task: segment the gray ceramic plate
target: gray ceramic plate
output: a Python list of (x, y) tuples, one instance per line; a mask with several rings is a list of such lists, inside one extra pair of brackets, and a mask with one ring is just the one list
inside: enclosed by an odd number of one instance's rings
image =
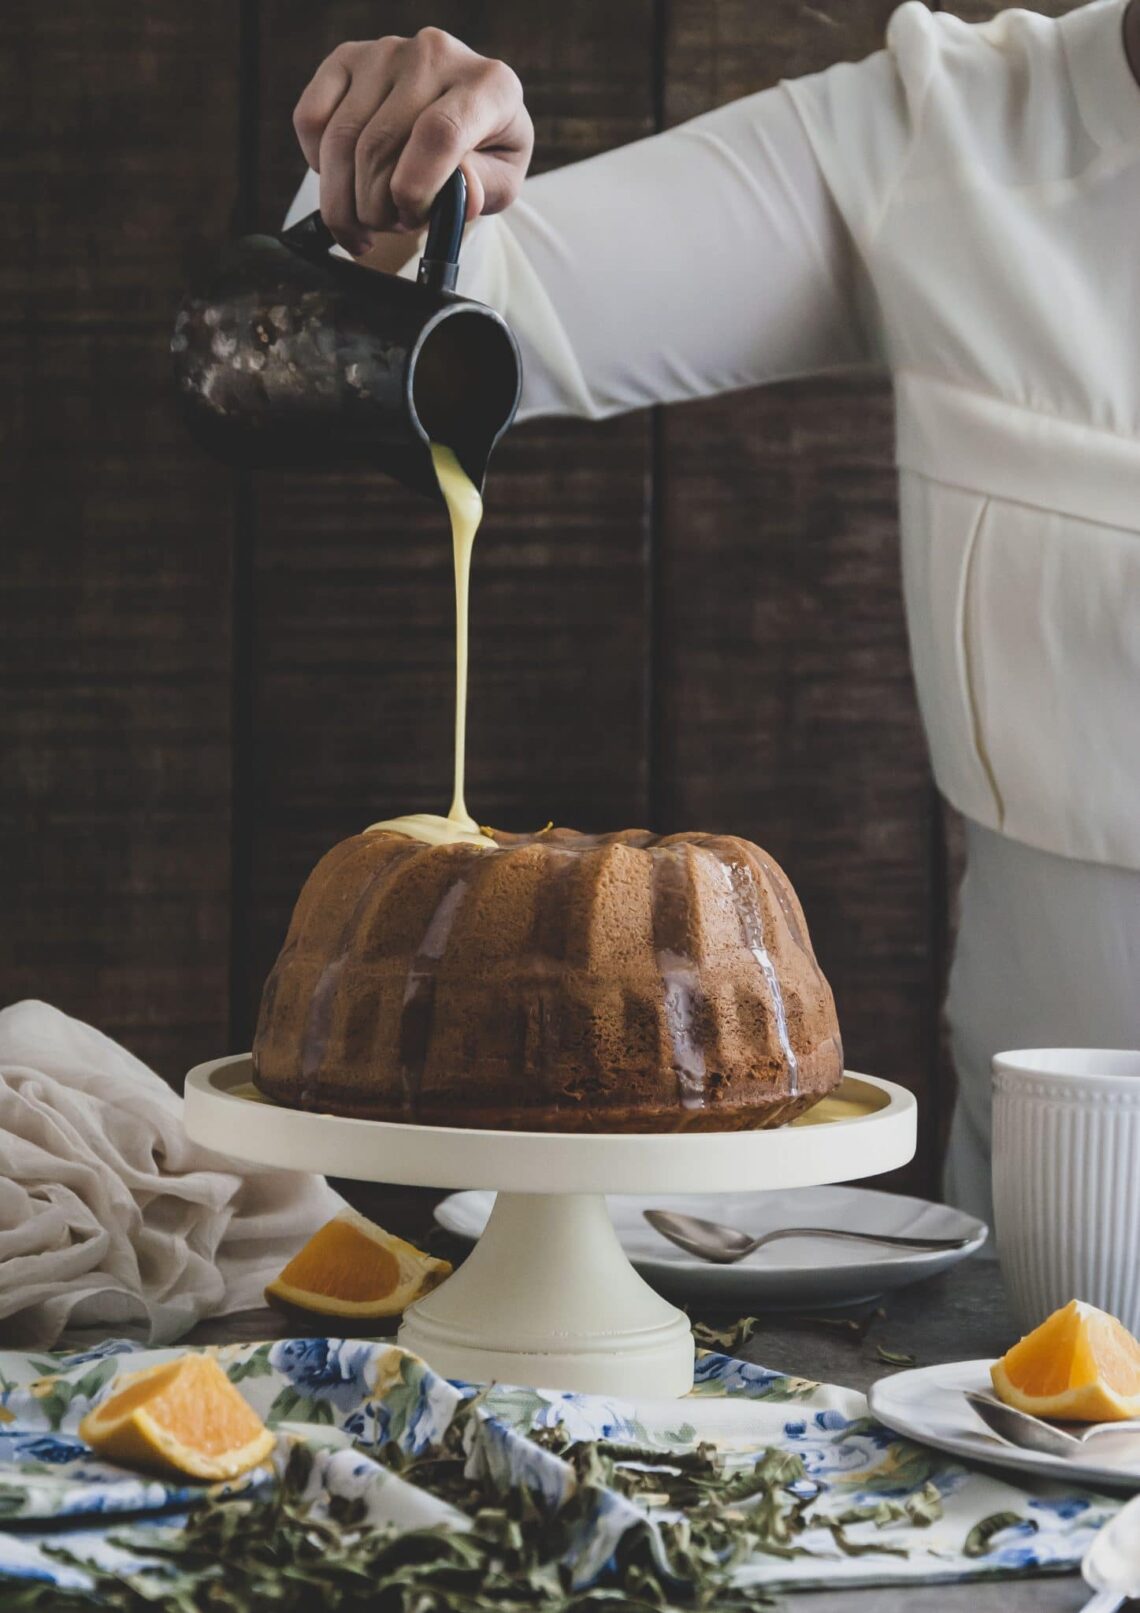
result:
[[(768, 1192), (607, 1197), (607, 1203), (623, 1248), (647, 1281), (672, 1296), (745, 1309), (759, 1305), (779, 1309), (817, 1308), (853, 1304), (941, 1272), (984, 1245), (989, 1232), (984, 1223), (949, 1206), (863, 1188), (822, 1186)], [(742, 1228), (753, 1234), (791, 1225), (812, 1225), (925, 1237), (970, 1238), (966, 1248), (942, 1253), (900, 1251), (868, 1245), (809, 1239), (783, 1240), (734, 1265), (722, 1266), (700, 1261), (676, 1248), (648, 1225), (641, 1211), (651, 1207), (678, 1211)], [(435, 1210), (438, 1223), (457, 1236), (474, 1241), (486, 1225), (494, 1195), (486, 1190), (453, 1193)]]

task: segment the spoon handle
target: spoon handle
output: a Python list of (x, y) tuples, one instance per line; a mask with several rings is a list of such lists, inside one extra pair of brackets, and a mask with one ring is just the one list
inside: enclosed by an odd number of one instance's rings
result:
[(829, 1239), (864, 1242), (913, 1250), (942, 1251), (962, 1248), (972, 1240), (968, 1237), (954, 1238), (925, 1238), (883, 1234), (845, 1229), (810, 1227), (778, 1229), (759, 1238), (753, 1246), (754, 1249), (779, 1239), (808, 1236)]

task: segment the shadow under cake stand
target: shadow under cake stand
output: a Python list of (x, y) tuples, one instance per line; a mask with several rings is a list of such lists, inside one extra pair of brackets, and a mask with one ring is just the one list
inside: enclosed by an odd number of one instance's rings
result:
[(785, 1189), (871, 1176), (905, 1164), (916, 1151), (916, 1103), (912, 1094), (891, 1082), (847, 1072), (839, 1089), (798, 1120), (775, 1130), (632, 1135), (493, 1131), (364, 1120), (291, 1109), (263, 1098), (251, 1084), (251, 1060), (247, 1054), (201, 1064), (186, 1078), (185, 1125), (191, 1140), (251, 1163), (312, 1171), (358, 1180), (498, 1192), (492, 1215), (473, 1252), (444, 1284), (408, 1308), (397, 1339), (444, 1377), (482, 1383), (494, 1381), (592, 1393), (660, 1398), (681, 1396), (693, 1386), (694, 1345), (688, 1318), (654, 1291), (634, 1269), (617, 1239), (604, 1195)]

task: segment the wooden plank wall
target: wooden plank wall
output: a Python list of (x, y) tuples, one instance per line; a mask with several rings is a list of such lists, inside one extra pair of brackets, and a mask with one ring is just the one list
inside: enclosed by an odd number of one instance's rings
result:
[(11, 0), (0, 10), (0, 150), (6, 238), (0, 260), (0, 479), (3, 514), (0, 842), (3, 1002), (33, 994), (103, 1026), (169, 1073), (229, 1035), (231, 569), (235, 530), (231, 478), (191, 456), (172, 405), (167, 348), (171, 310), (195, 242), (225, 234), (236, 195), (240, 92), (237, 8), (118, 0), (113, 7)]
[[(0, 852), (3, 881), (2, 1001), (35, 994), (104, 1027), (177, 1082), (188, 1063), (247, 1043), (257, 996), (303, 875), (327, 845), (377, 815), (446, 800), (452, 636), (448, 549), (436, 513), (376, 476), (233, 476), (201, 460), (172, 411), (165, 350), (169, 321), (191, 259), (237, 227), (277, 224), (299, 175), (289, 110), (317, 60), (339, 40), (440, 24), (518, 68), (538, 125), (537, 166), (558, 165), (651, 132), (737, 95), (875, 48), (891, 5), (884, 0), (576, 0), (537, 9), (526, 0), (213, 0), (121, 0), (113, 7), (11, 0), (0, 15), (0, 148), (8, 237), (0, 263), (0, 345), (3, 529)], [(543, 822), (735, 829), (767, 844), (794, 877), (839, 1001), (850, 1063), (907, 1081), (922, 1099), (923, 1146), (904, 1182), (934, 1188), (936, 1135), (948, 1109), (938, 1025), (954, 869), (915, 714), (901, 614), (887, 387), (816, 380), (599, 425), (535, 424), (513, 432), (494, 465), (474, 581), (469, 795), (481, 818), (514, 828)]]

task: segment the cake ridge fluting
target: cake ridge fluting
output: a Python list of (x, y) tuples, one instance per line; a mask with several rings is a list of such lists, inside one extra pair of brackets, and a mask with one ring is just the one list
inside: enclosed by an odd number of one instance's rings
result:
[(841, 1080), (843, 1060), (832, 995), (812, 951), (804, 915), (789, 881), (769, 855), (740, 837), (627, 830), (595, 835), (549, 827), (534, 834), (492, 833), (492, 842), (433, 844), (375, 827), (336, 845), (318, 864), (300, 894), (282, 953), (267, 980), (254, 1047), (254, 1082), (266, 1096), (297, 1107), (378, 1119), (519, 1130), (661, 1131), (780, 1125), (811, 1106)]

